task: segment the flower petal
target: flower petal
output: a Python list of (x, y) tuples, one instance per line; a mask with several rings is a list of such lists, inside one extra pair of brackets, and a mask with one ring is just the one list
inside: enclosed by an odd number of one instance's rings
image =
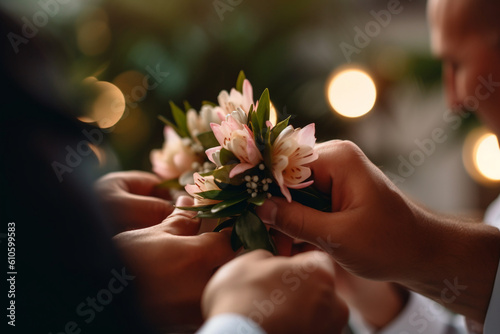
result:
[(253, 104), (253, 89), (251, 84), (249, 80), (245, 79), (243, 83), (242, 92), (243, 90), (243, 108), (248, 114), (250, 106)]
[(311, 180), (309, 181), (294, 185), (288, 185), (288, 188), (296, 189), (300, 189), (305, 188), (312, 185), (314, 182), (315, 181)]
[(315, 134), (315, 125), (316, 124), (312, 123), (299, 130), (298, 137), (298, 142), (300, 146), (305, 146), (314, 147), (316, 141)]
[(246, 163), (241, 163), (237, 165), (230, 171), (229, 176), (231, 178), (255, 166), (255, 165), (250, 164)]
[(210, 148), (205, 151), (206, 154), (209, 160), (213, 163), (217, 165), (217, 167), (220, 167), (220, 161), (217, 162), (213, 157), (213, 156), (216, 152), (221, 150), (222, 148), (221, 146), (217, 146), (217, 147)]

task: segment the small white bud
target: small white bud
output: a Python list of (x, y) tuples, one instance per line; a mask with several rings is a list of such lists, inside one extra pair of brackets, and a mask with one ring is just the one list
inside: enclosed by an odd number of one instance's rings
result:
[(256, 191), (255, 193), (254, 191), (251, 195), (252, 198), (255, 198), (257, 195)]
[(270, 186), (266, 184), (262, 186), (264, 187), (263, 188), (262, 187), (263, 191), (268, 191), (269, 187)]
[(246, 175), (244, 179), (246, 182), (250, 182), (251, 180), (251, 176), (250, 175)]
[(193, 162), (191, 166), (192, 170), (196, 170), (197, 171), (199, 170), (201, 166), (200, 163), (197, 162)]
[(254, 189), (258, 188), (257, 187), (257, 184), (254, 182), (251, 183), (251, 188)]
[(252, 179), (254, 183), (255, 182), (258, 182), (259, 181), (259, 177), (256, 175), (254, 175)]
[(259, 163), (259, 168), (260, 170), (264, 170), (265, 169), (265, 165), (261, 163), (260, 165)]

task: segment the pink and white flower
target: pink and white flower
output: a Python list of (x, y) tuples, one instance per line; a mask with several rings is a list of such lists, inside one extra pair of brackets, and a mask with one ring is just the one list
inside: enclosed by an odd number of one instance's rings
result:
[(187, 126), (190, 134), (192, 138), (200, 144), (197, 138), (198, 135), (206, 132), (211, 131), (210, 123), (216, 123), (220, 124), (221, 121), (218, 114), (217, 110), (212, 106), (208, 105), (203, 105), (199, 113), (198, 113), (193, 109), (188, 110), (186, 115), (187, 119)]
[(198, 195), (198, 193), (203, 192), (214, 190), (221, 190), (216, 184), (213, 176), (209, 176), (203, 177), (198, 174), (199, 173), (194, 173), (193, 176), (194, 180), (194, 184), (189, 184), (185, 186), (185, 190), (195, 199), (195, 205), (210, 205), (218, 203), (222, 201), (218, 200), (207, 199)]
[(263, 160), (262, 156), (256, 145), (253, 133), (248, 127), (247, 125), (240, 122), (232, 115), (228, 115), (226, 120), (219, 124), (212, 123), (211, 127), (216, 138), (221, 146), (212, 148), (206, 151), (208, 159), (220, 167), (220, 161), (217, 161), (217, 152), (224, 148), (230, 151), (239, 159), (240, 163), (235, 166), (231, 171), (229, 176), (232, 177), (245, 171), (255, 166)]
[(233, 87), (229, 93), (225, 90), (221, 91), (218, 96), (218, 100), (219, 106), (214, 108), (219, 114), (221, 121), (225, 120), (226, 115), (228, 115), (239, 108), (241, 108), (247, 116), (252, 103), (255, 107), (256, 105), (253, 100), (253, 89), (251, 84), (246, 78), (243, 83), (242, 89), (242, 93), (241, 93)]
[(193, 164), (203, 162), (202, 157), (194, 152), (192, 148), (192, 141), (187, 138), (181, 138), (171, 127), (167, 126), (164, 129), (165, 140), (162, 149), (155, 149), (151, 151), (150, 158), (153, 167), (153, 171), (165, 180), (169, 180), (178, 178), (183, 174), (192, 171)]
[(278, 136), (273, 144), (272, 155), (272, 173), (284, 196), (291, 202), (291, 195), (288, 188), (297, 189), (304, 188), (311, 185), (313, 181), (303, 182), (311, 176), (311, 172), (310, 168), (303, 166), (314, 161), (319, 157), (313, 149), (316, 141), (315, 134), (315, 125), (312, 123), (301, 129), (299, 128), (295, 129), (290, 125), (285, 128)]

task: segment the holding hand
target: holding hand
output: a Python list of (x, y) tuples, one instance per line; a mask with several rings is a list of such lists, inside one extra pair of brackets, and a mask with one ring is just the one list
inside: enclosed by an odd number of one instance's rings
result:
[(310, 242), (332, 254), (340, 265), (350, 272), (367, 278), (384, 280), (393, 279), (402, 271), (400, 266), (413, 266), (419, 263), (423, 254), (434, 251), (418, 237), (424, 235), (415, 220), (424, 218), (425, 214), (409, 201), (404, 196), (385, 176), (377, 167), (372, 164), (359, 148), (350, 142), (340, 141), (334, 141), (315, 146), (320, 159), (311, 164), (316, 188), (332, 198), (332, 212), (321, 212), (294, 202), (290, 203), (280, 198), (274, 197), (259, 208), (258, 212), (264, 222), (296, 238)]
[(321, 212), (294, 202), (290, 203), (280, 198), (271, 198), (257, 211), (263, 221), (293, 237), (311, 242), (331, 254), (340, 265), (349, 272), (365, 278), (396, 282), (439, 302), (452, 310), (480, 322), (484, 320), (494, 281), (500, 255), (500, 230), (484, 224), (461, 221), (457, 218), (440, 216), (424, 209), (409, 200), (353, 143), (344, 141), (331, 141), (315, 147), (320, 158), (311, 164), (316, 188), (332, 198), (332, 212)]
[[(114, 237), (117, 247), (123, 253), (124, 259), (136, 276), (136, 281), (139, 288), (139, 296), (149, 319), (159, 327), (173, 329), (186, 326), (195, 328), (201, 324), (202, 320), (200, 308), (201, 295), (206, 284), (216, 269), (234, 257), (230, 244), (230, 231), (215, 232), (196, 235), (199, 229), (200, 219), (192, 219), (196, 213), (177, 209), (160, 224), (155, 226), (121, 233)], [(189, 206), (194, 203), (191, 197), (180, 197), (175, 205), (182, 206)]]
[(248, 317), (260, 325), (266, 332), (275, 334), (286, 333), (306, 333), (329, 334), (340, 333), (347, 321), (348, 312), (344, 302), (339, 299), (335, 293), (333, 275), (334, 271), (332, 262), (328, 255), (317, 251), (300, 254), (290, 258), (282, 257), (273, 257), (268, 251), (258, 250), (239, 257), (220, 268), (208, 284), (203, 296), (202, 305), (204, 316), (209, 318), (219, 314), (230, 313), (236, 313)]
[(172, 198), (169, 192), (165, 190), (158, 189), (156, 186), (162, 182), (155, 174), (139, 171), (127, 171), (110, 173), (102, 177), (95, 183), (94, 187), (109, 214), (109, 218), (112, 222), (114, 228), (120, 232), (132, 229), (141, 228), (155, 225), (161, 222), (173, 211), (174, 207), (170, 201)]

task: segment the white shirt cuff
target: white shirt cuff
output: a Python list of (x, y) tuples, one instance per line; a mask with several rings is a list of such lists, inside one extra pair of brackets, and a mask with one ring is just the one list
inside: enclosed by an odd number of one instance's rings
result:
[(195, 333), (198, 334), (266, 334), (266, 332), (256, 323), (252, 320), (239, 314), (228, 313), (218, 315), (211, 318)]
[(425, 297), (411, 292), (407, 303), (405, 307), (398, 315), (395, 319), (382, 329), (377, 330), (366, 323), (357, 312), (353, 311), (351, 313), (350, 325), (354, 333), (373, 334), (396, 334), (405, 333), (433, 334), (456, 333), (466, 333), (465, 323), (462, 317), (457, 316), (449, 312), (442, 306)]
[(497, 270), (495, 282), (489, 305), (487, 312), (485, 321), (484, 326), (484, 334), (489, 334), (498, 333), (500, 329), (500, 265), (499, 263)]

